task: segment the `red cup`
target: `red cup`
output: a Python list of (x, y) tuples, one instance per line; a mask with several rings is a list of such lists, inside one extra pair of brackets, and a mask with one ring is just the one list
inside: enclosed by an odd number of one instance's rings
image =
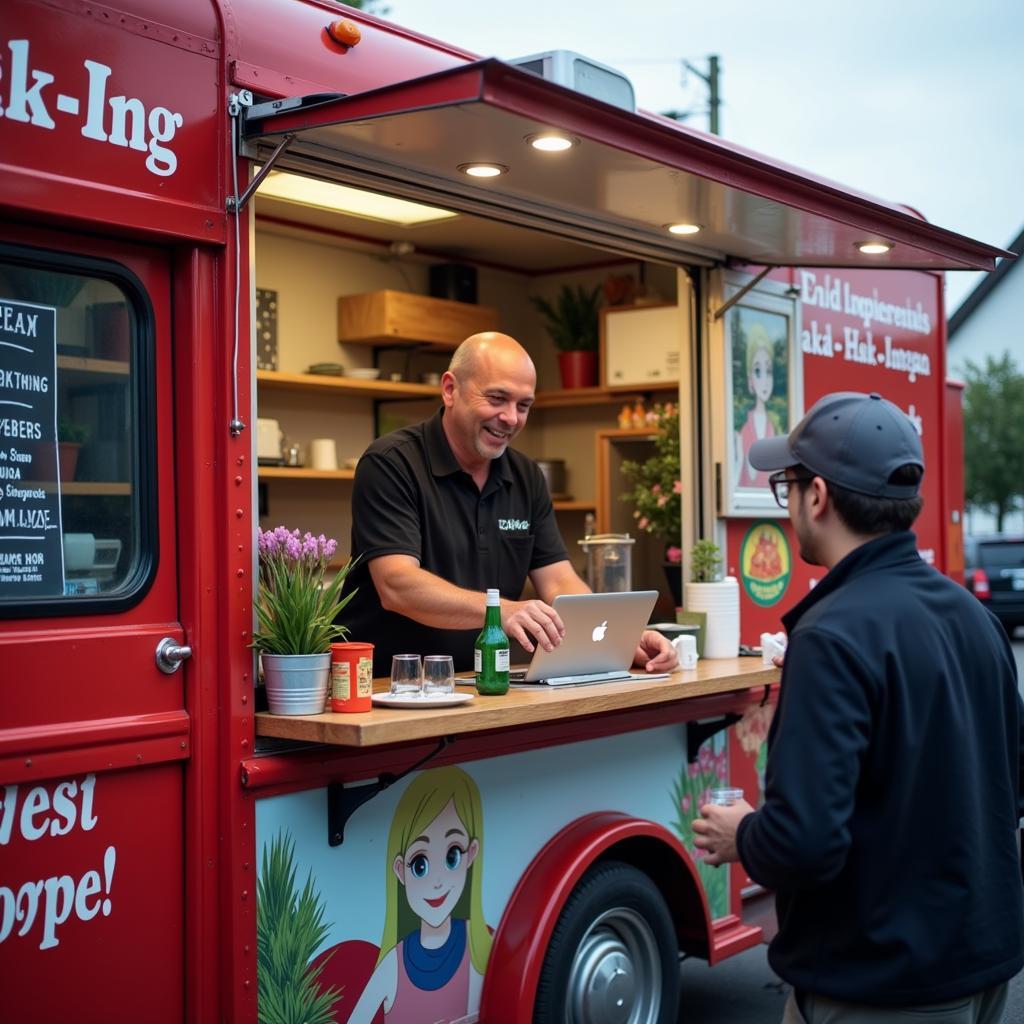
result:
[(340, 642), (331, 644), (331, 664), (330, 681), (331, 711), (343, 713), (357, 713), (370, 711), (372, 707), (373, 644), (358, 642)]

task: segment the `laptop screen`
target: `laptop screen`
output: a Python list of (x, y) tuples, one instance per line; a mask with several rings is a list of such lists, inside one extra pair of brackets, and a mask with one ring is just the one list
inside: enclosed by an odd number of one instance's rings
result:
[(637, 645), (649, 619), (657, 598), (657, 590), (612, 593), (563, 595), (554, 598), (553, 605), (566, 628), (562, 643), (550, 652), (537, 645), (524, 680), (531, 682), (559, 677), (593, 673), (619, 671), (626, 674), (632, 664)]

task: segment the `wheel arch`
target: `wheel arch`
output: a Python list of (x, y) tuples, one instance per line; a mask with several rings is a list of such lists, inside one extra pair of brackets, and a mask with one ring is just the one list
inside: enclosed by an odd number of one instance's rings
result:
[(705, 957), (710, 953), (712, 930), (709, 907), (693, 860), (677, 838), (660, 824), (614, 812), (599, 812), (574, 820), (548, 841), (521, 876), (507, 904), (494, 937), (481, 998), (480, 1019), (488, 1024), (529, 1024), (533, 1016), (536, 989), (544, 957), (558, 918), (576, 884), (593, 864), (603, 860), (619, 860), (632, 865), (649, 876), (660, 891), (672, 917), (681, 950)]

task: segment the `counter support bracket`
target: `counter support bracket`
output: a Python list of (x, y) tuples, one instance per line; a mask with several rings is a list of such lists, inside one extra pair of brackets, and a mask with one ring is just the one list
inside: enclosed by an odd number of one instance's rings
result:
[(738, 714), (729, 713), (720, 717), (701, 721), (691, 721), (686, 723), (687, 757), (688, 764), (697, 761), (700, 746), (710, 737), (739, 721), (742, 716)]
[(374, 797), (436, 757), (450, 745), (452, 739), (446, 736), (441, 738), (436, 748), (399, 774), (383, 773), (375, 780), (366, 783), (346, 786), (342, 783), (330, 783), (327, 788), (327, 809), (328, 841), (330, 846), (337, 846), (343, 844), (345, 824), (356, 810)]

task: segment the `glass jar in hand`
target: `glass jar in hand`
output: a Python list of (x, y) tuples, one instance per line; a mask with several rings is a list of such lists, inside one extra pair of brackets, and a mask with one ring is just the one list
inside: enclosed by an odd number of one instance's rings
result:
[(484, 627), (475, 641), (474, 656), (474, 668), (476, 676), (476, 688), (481, 695), (502, 695), (508, 692), (510, 655), (508, 638), (501, 625), (500, 595), (498, 589), (488, 589)]

